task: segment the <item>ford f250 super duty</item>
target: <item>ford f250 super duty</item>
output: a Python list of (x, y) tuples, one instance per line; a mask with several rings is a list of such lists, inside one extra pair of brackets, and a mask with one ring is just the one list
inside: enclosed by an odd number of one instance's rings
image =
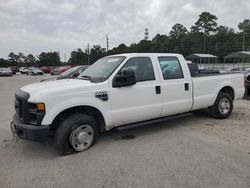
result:
[(89, 148), (97, 138), (99, 133), (120, 126), (131, 125), (156, 122), (171, 117), (208, 107), (211, 115), (216, 118), (227, 118), (231, 113), (233, 109), (233, 100), (242, 98), (244, 94), (244, 75), (239, 73), (229, 74), (221, 74), (217, 73), (209, 74), (203, 74), (199, 72), (196, 64), (187, 64), (183, 56), (178, 54), (158, 53), (142, 53), (140, 54), (123, 54), (104, 57), (93, 64), (76, 79), (71, 79), (61, 80), (31, 84), (23, 87), (15, 93), (15, 113), (11, 125), (13, 132), (19, 137), (24, 139), (40, 141), (46, 139), (50, 136), (54, 136), (55, 144), (56, 148), (62, 153), (66, 154), (73, 151), (83, 151)]

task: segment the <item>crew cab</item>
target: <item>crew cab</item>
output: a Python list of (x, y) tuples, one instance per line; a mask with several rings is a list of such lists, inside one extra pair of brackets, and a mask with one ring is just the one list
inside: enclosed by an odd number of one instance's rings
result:
[(90, 147), (98, 137), (99, 133), (118, 127), (139, 124), (152, 123), (166, 119), (169, 117), (178, 117), (184, 114), (203, 108), (208, 108), (212, 116), (220, 119), (227, 118), (231, 113), (233, 109), (233, 100), (240, 99), (244, 96), (244, 77), (242, 73), (222, 74), (218, 73), (204, 74), (200, 73), (196, 64), (188, 65), (183, 56), (179, 54), (161, 53), (133, 53), (129, 54), (122, 54), (105, 57), (97, 61), (75, 79), (68, 79), (37, 83), (29, 85), (23, 87), (15, 93), (15, 106), (16, 112), (13, 117), (12, 128), (15, 134), (24, 139), (33, 140), (46, 140), (50, 135), (54, 136), (55, 144), (56, 148), (63, 154), (74, 152), (84, 151)]

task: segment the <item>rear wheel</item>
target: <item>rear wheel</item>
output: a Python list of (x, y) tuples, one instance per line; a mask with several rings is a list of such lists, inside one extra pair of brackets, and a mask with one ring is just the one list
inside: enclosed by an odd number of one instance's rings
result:
[(69, 154), (75, 152), (81, 152), (86, 150), (93, 145), (97, 137), (98, 133), (97, 124), (94, 118), (88, 115), (80, 113), (76, 114), (74, 114), (65, 119), (61, 124), (56, 131), (55, 140), (55, 145), (61, 154)]
[(233, 103), (232, 98), (228, 93), (220, 92), (217, 97), (215, 102), (213, 106), (209, 107), (210, 115), (214, 117), (219, 119), (223, 119), (228, 118), (231, 113), (232, 113), (233, 107)]

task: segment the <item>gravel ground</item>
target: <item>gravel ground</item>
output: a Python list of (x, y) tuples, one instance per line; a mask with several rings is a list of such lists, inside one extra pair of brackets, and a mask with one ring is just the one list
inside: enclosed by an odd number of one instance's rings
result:
[(166, 187), (215, 187), (250, 188), (250, 100), (236, 100), (234, 110), (230, 118), (223, 120), (211, 119), (206, 110), (197, 111), (194, 115), (157, 124), (120, 131), (114, 130), (102, 134), (96, 145), (84, 152), (67, 156), (58, 156), (53, 147), (53, 139), (43, 143), (21, 140), (17, 142), (7, 140), (11, 139), (9, 125), (14, 111), (13, 106), (13, 97), (15, 90), (26, 84), (39, 81), (42, 77), (16, 75), (11, 78), (0, 78), (0, 184), (0, 188), (11, 187), (25, 188), (32, 187), (108, 187)]

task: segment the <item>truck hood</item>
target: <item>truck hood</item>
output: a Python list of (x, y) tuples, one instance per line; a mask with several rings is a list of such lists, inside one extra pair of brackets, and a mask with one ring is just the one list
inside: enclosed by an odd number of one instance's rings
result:
[(59, 95), (67, 93), (69, 91), (73, 92), (73, 91), (78, 89), (79, 88), (86, 88), (94, 84), (87, 80), (71, 79), (66, 79), (62, 80), (58, 80), (47, 82), (43, 82), (32, 84), (26, 85), (20, 89), (30, 94), (30, 99), (29, 101), (37, 102), (38, 99), (38, 101), (43, 97), (52, 94), (56, 95), (57, 94)]

